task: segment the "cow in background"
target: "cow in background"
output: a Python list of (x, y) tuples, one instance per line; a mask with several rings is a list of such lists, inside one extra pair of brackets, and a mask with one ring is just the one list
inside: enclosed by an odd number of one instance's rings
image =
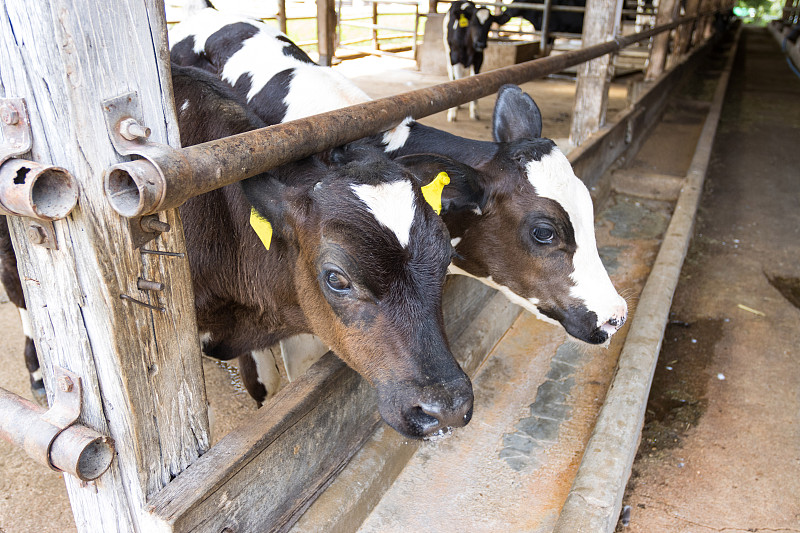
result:
[[(444, 21), (444, 45), (448, 56), (447, 69), (450, 80), (455, 80), (479, 73), (483, 62), (483, 54), (487, 44), (489, 31), (495, 19), (488, 8), (483, 7), (479, 8), (471, 1), (452, 3)], [(470, 119), (479, 120), (478, 105), (478, 100), (470, 102)], [(451, 122), (456, 120), (458, 107), (448, 109), (447, 120)]]
[[(550, 13), (548, 28), (548, 33), (557, 32), (581, 34), (584, 17), (584, 13), (580, 12), (569, 12), (552, 10)], [(531, 22), (537, 31), (541, 31), (542, 27), (543, 11), (519, 8), (508, 7), (496, 19), (497, 23), (501, 26), (505, 24), (513, 17), (521, 17)], [(586, 0), (554, 0), (552, 6), (565, 6), (586, 7)], [(543, 0), (513, 0), (510, 5), (512, 6), (516, 2), (525, 3), (544, 4)], [(552, 37), (548, 40), (552, 43), (553, 39)]]

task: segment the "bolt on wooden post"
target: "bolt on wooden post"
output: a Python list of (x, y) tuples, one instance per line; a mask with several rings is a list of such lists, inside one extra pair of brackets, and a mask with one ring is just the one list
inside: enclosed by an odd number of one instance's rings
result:
[[(100, 102), (134, 90), (142, 106), (144, 125), (126, 127), (131, 135), (150, 134), (152, 140), (180, 146), (171, 89), (163, 1), (119, 0), (109, 3), (86, 0), (0, 0), (0, 96), (25, 98), (31, 121), (34, 148), (26, 158), (65, 168), (74, 175), (80, 190), (78, 205), (65, 220), (54, 222), (57, 250), (36, 245), (37, 237), (28, 235), (28, 223), (20, 217), (9, 218), (29, 312), (48, 391), (66, 384), (53, 382), (53, 368), (58, 365), (79, 375), (85, 385), (81, 423), (115, 439), (118, 455), (111, 468), (89, 487), (67, 476), (66, 483), (79, 531), (152, 531), (154, 526), (143, 504), (209, 447), (206, 402), (191, 283), (180, 217), (175, 209), (159, 214), (167, 230), (145, 246), (168, 254), (144, 254), (132, 245), (130, 222), (117, 214), (105, 198), (102, 172), (112, 164), (126, 160), (112, 148)], [(160, 291), (142, 290), (139, 280), (152, 281), (143, 288), (161, 287)], [(20, 372), (25, 371), (20, 353)]]

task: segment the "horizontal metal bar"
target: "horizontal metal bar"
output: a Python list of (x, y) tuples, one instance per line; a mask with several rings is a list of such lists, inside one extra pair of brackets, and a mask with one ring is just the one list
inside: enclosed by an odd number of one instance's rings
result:
[[(348, 47), (356, 44), (368, 42), (372, 42), (374, 40), (370, 37), (359, 39), (354, 39), (340, 42), (337, 51), (341, 49), (348, 49)], [(378, 42), (390, 41), (399, 39), (403, 39), (407, 41), (413, 38), (413, 35), (405, 36), (398, 35), (396, 36), (390, 36), (378, 37)], [(410, 49), (412, 45), (405, 45)], [(419, 34), (416, 35), (419, 37)]]
[[(395, 52), (391, 52), (383, 50), (365, 49), (361, 49), (353, 47), (344, 47), (340, 46), (340, 49), (352, 52), (362, 53), (368, 55), (391, 57), (395, 58), (408, 60), (415, 61), (415, 58), (406, 56), (401, 53)], [(407, 50), (408, 51), (412, 50), (411, 49), (410, 45)]]
[(384, 26), (383, 25), (360, 23), (354, 23), (346, 21), (340, 21), (340, 25), (361, 28), (371, 29), (375, 29), (399, 32), (404, 34), (408, 34), (412, 35), (415, 34), (414, 30)]
[(414, 1), (402, 0), (364, 0), (365, 3), (382, 5), (397, 4), (413, 6), (417, 6), (418, 2)]
[[(544, 4), (538, 4), (518, 2), (511, 3), (481, 2), (473, 2), (477, 5), (484, 7), (498, 7), (507, 8), (511, 7), (526, 10), (544, 11), (545, 7)], [(571, 6), (551, 5), (551, 11), (574, 12), (582, 13), (585, 12), (585, 7), (575, 6)]]
[[(187, 199), (261, 173), (277, 166), (298, 160), (362, 138), (389, 130), (408, 117), (421, 118), (494, 93), (504, 84), (519, 84), (551, 74), (615, 51), (686, 23), (694, 21), (697, 17), (686, 17), (668, 24), (586, 48), (522, 63), (439, 85), (379, 99), (170, 152), (150, 159), (161, 168), (170, 169), (179, 166), (185, 169), (179, 178), (165, 183), (156, 167), (144, 159), (115, 165), (106, 172), (106, 194), (112, 204), (124, 217), (140, 216), (180, 205)], [(125, 204), (141, 206), (135, 210), (118, 210), (115, 204), (115, 198), (126, 198)], [(138, 195), (149, 201), (130, 200)], [(164, 189), (154, 189), (161, 182)]]
[[(571, 33), (563, 32), (548, 32), (549, 37), (572, 39), (582, 39), (582, 34)], [(530, 32), (522, 31), (501, 30), (492, 30), (490, 31), (499, 35), (501, 31), (505, 33), (511, 33), (515, 35), (522, 35), (541, 36), (543, 32), (536, 30)], [(530, 42), (528, 41), (518, 41), (521, 42)]]

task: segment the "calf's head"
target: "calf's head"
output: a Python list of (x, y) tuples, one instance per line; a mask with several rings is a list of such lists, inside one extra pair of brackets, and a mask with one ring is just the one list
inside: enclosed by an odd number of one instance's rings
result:
[[(626, 320), (627, 308), (625, 300), (617, 294), (600, 259), (595, 242), (593, 206), (588, 189), (574, 173), (568, 160), (552, 141), (541, 137), (541, 115), (534, 101), (516, 86), (508, 85), (500, 89), (493, 119), (495, 141), (493, 151), (469, 167), (462, 165), (460, 171), (450, 170), (451, 186), (444, 190), (442, 215), (447, 223), (456, 252), (451, 271), (472, 276), (501, 291), (511, 300), (544, 319), (560, 323), (571, 336), (588, 343), (601, 344), (620, 328)], [(408, 156), (397, 159), (407, 165), (418, 160), (420, 156)]]
[(297, 175), (280, 181), (265, 174), (242, 182), (244, 193), (258, 214), (273, 225), (272, 245), (266, 253), (280, 253), (291, 246), (295, 260), (284, 268), (291, 269), (299, 304), (311, 330), (377, 389), (380, 413), (386, 422), (407, 437), (424, 437), (452, 427), (464, 426), (471, 418), (473, 395), (470, 381), (451, 354), (444, 332), (441, 305), (442, 288), (452, 252), (446, 227), (423, 197), (418, 181), (407, 169), (390, 160), (375, 147), (355, 147), (334, 154), (329, 167), (314, 158), (296, 166)]
[(473, 5), (473, 11), (469, 21), (469, 37), (472, 48), (478, 52), (483, 52), (487, 45), (488, 35), (492, 24), (495, 20), (489, 9), (484, 7), (476, 8)]

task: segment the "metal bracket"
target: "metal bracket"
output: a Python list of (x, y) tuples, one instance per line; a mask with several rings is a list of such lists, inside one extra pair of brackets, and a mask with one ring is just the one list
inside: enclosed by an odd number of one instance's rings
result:
[(53, 443), (60, 433), (77, 421), (80, 415), (82, 406), (82, 393), (81, 380), (79, 376), (60, 367), (55, 366), (54, 371), (55, 385), (50, 409), (41, 415), (40, 419), (47, 423), (42, 425), (40, 431), (33, 433), (30, 439), (26, 439), (25, 446), (26, 452), (42, 463), (49, 465), (52, 470), (62, 471), (53, 465), (50, 459), (50, 450)]
[(24, 98), (0, 98), (0, 133), (3, 137), (0, 141), (0, 214), (6, 214), (27, 217), (28, 235), (32, 243), (52, 249), (57, 249), (54, 227), (51, 221), (67, 216), (77, 202), (78, 194), (77, 184), (71, 174), (62, 168), (16, 158), (32, 150), (32, 135), (27, 107)]
[[(147, 159), (158, 171), (159, 178), (163, 180), (163, 173), (157, 161), (162, 154), (174, 152), (173, 148), (168, 145), (149, 141), (150, 129), (144, 125), (142, 108), (136, 92), (132, 92), (102, 101), (102, 107), (108, 131), (112, 144), (118, 153), (125, 156), (136, 155)], [(158, 228), (150, 223), (156, 217), (129, 218), (129, 226), (134, 247), (138, 248), (157, 237), (161, 232), (169, 231), (169, 226), (161, 222), (165, 227)]]
[(32, 147), (32, 139), (29, 118), (24, 98), (0, 98), (0, 130), (2, 134), (2, 143), (0, 143), (0, 165), (9, 159), (29, 152)]

